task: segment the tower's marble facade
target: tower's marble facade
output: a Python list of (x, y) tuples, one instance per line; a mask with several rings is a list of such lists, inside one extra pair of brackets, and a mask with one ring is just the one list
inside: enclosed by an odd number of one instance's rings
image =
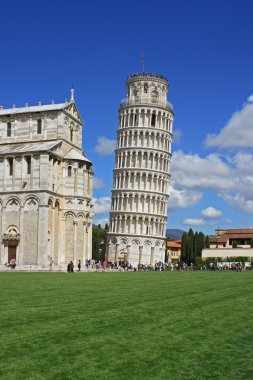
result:
[(172, 139), (173, 111), (172, 105), (167, 101), (168, 81), (162, 75), (142, 73), (132, 75), (126, 80), (127, 92), (127, 98), (121, 101), (119, 111), (119, 120), (117, 142), (115, 153), (115, 162), (110, 219), (110, 226), (107, 245), (107, 256), (110, 261), (122, 261), (130, 263), (135, 266), (139, 264), (153, 264), (157, 261), (164, 260), (166, 246), (165, 245), (168, 197), (170, 174), (171, 147)]
[(5, 109), (0, 106), (0, 235), (1, 239), (0, 250), (1, 265), (15, 258), (18, 266), (33, 265), (39, 267), (47, 266), (51, 257), (56, 265), (64, 265), (71, 260), (77, 262), (80, 258), (82, 262), (87, 258), (91, 258), (92, 220), (92, 173), (91, 163), (86, 157), (82, 149), (82, 128), (83, 122), (74, 102), (74, 90), (72, 90), (70, 102), (37, 106)]

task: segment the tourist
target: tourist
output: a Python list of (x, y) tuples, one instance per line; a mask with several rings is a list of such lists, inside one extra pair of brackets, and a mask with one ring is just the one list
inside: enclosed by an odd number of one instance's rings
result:
[(74, 265), (72, 261), (71, 260), (67, 266), (67, 272), (69, 273), (74, 272)]
[(15, 269), (16, 265), (16, 261), (15, 258), (12, 258), (10, 261), (9, 266), (11, 269)]
[(79, 260), (78, 263), (78, 270), (80, 273), (81, 269), (81, 260)]
[(51, 272), (52, 270), (53, 264), (54, 262), (52, 257), (50, 257), (49, 265), (50, 269)]

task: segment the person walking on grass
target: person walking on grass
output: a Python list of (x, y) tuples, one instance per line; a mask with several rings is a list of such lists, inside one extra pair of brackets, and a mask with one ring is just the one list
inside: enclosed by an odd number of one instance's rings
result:
[(79, 260), (78, 263), (78, 270), (80, 273), (81, 269), (81, 260)]
[(74, 272), (74, 266), (73, 261), (70, 261), (68, 265), (67, 266), (67, 272), (69, 273)]

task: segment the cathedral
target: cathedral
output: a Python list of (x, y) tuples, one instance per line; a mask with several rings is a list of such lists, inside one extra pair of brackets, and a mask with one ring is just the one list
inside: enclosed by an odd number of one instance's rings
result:
[(172, 104), (167, 101), (167, 97), (169, 84), (167, 79), (161, 75), (148, 73), (131, 74), (126, 81), (127, 93), (127, 98), (121, 101), (119, 109), (119, 119), (115, 160), (109, 230), (107, 245), (107, 257), (109, 261), (130, 263), (134, 266), (141, 264), (154, 265), (156, 261), (165, 261), (165, 251), (167, 214), (171, 153), (173, 119), (174, 115)]
[(71, 260), (75, 265), (80, 259), (82, 263), (87, 259), (91, 259), (92, 253), (92, 179), (93, 175), (92, 164), (88, 159), (82, 149), (82, 130), (83, 122), (74, 100), (74, 90), (71, 89), (71, 100), (63, 103), (43, 105), (40, 103), (36, 106), (14, 107), (7, 109), (0, 107), (0, 234), (1, 238), (0, 253), (0, 261), (2, 265), (14, 259), (19, 268), (28, 266), (36, 268), (48, 267), (50, 261), (60, 268), (65, 266)]

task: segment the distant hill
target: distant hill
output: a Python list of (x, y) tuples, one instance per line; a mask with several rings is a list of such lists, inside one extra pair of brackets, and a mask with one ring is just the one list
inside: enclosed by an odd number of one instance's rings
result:
[(180, 240), (182, 238), (182, 234), (186, 231), (178, 229), (177, 229), (167, 229), (166, 232), (167, 239), (168, 238), (175, 240)]

